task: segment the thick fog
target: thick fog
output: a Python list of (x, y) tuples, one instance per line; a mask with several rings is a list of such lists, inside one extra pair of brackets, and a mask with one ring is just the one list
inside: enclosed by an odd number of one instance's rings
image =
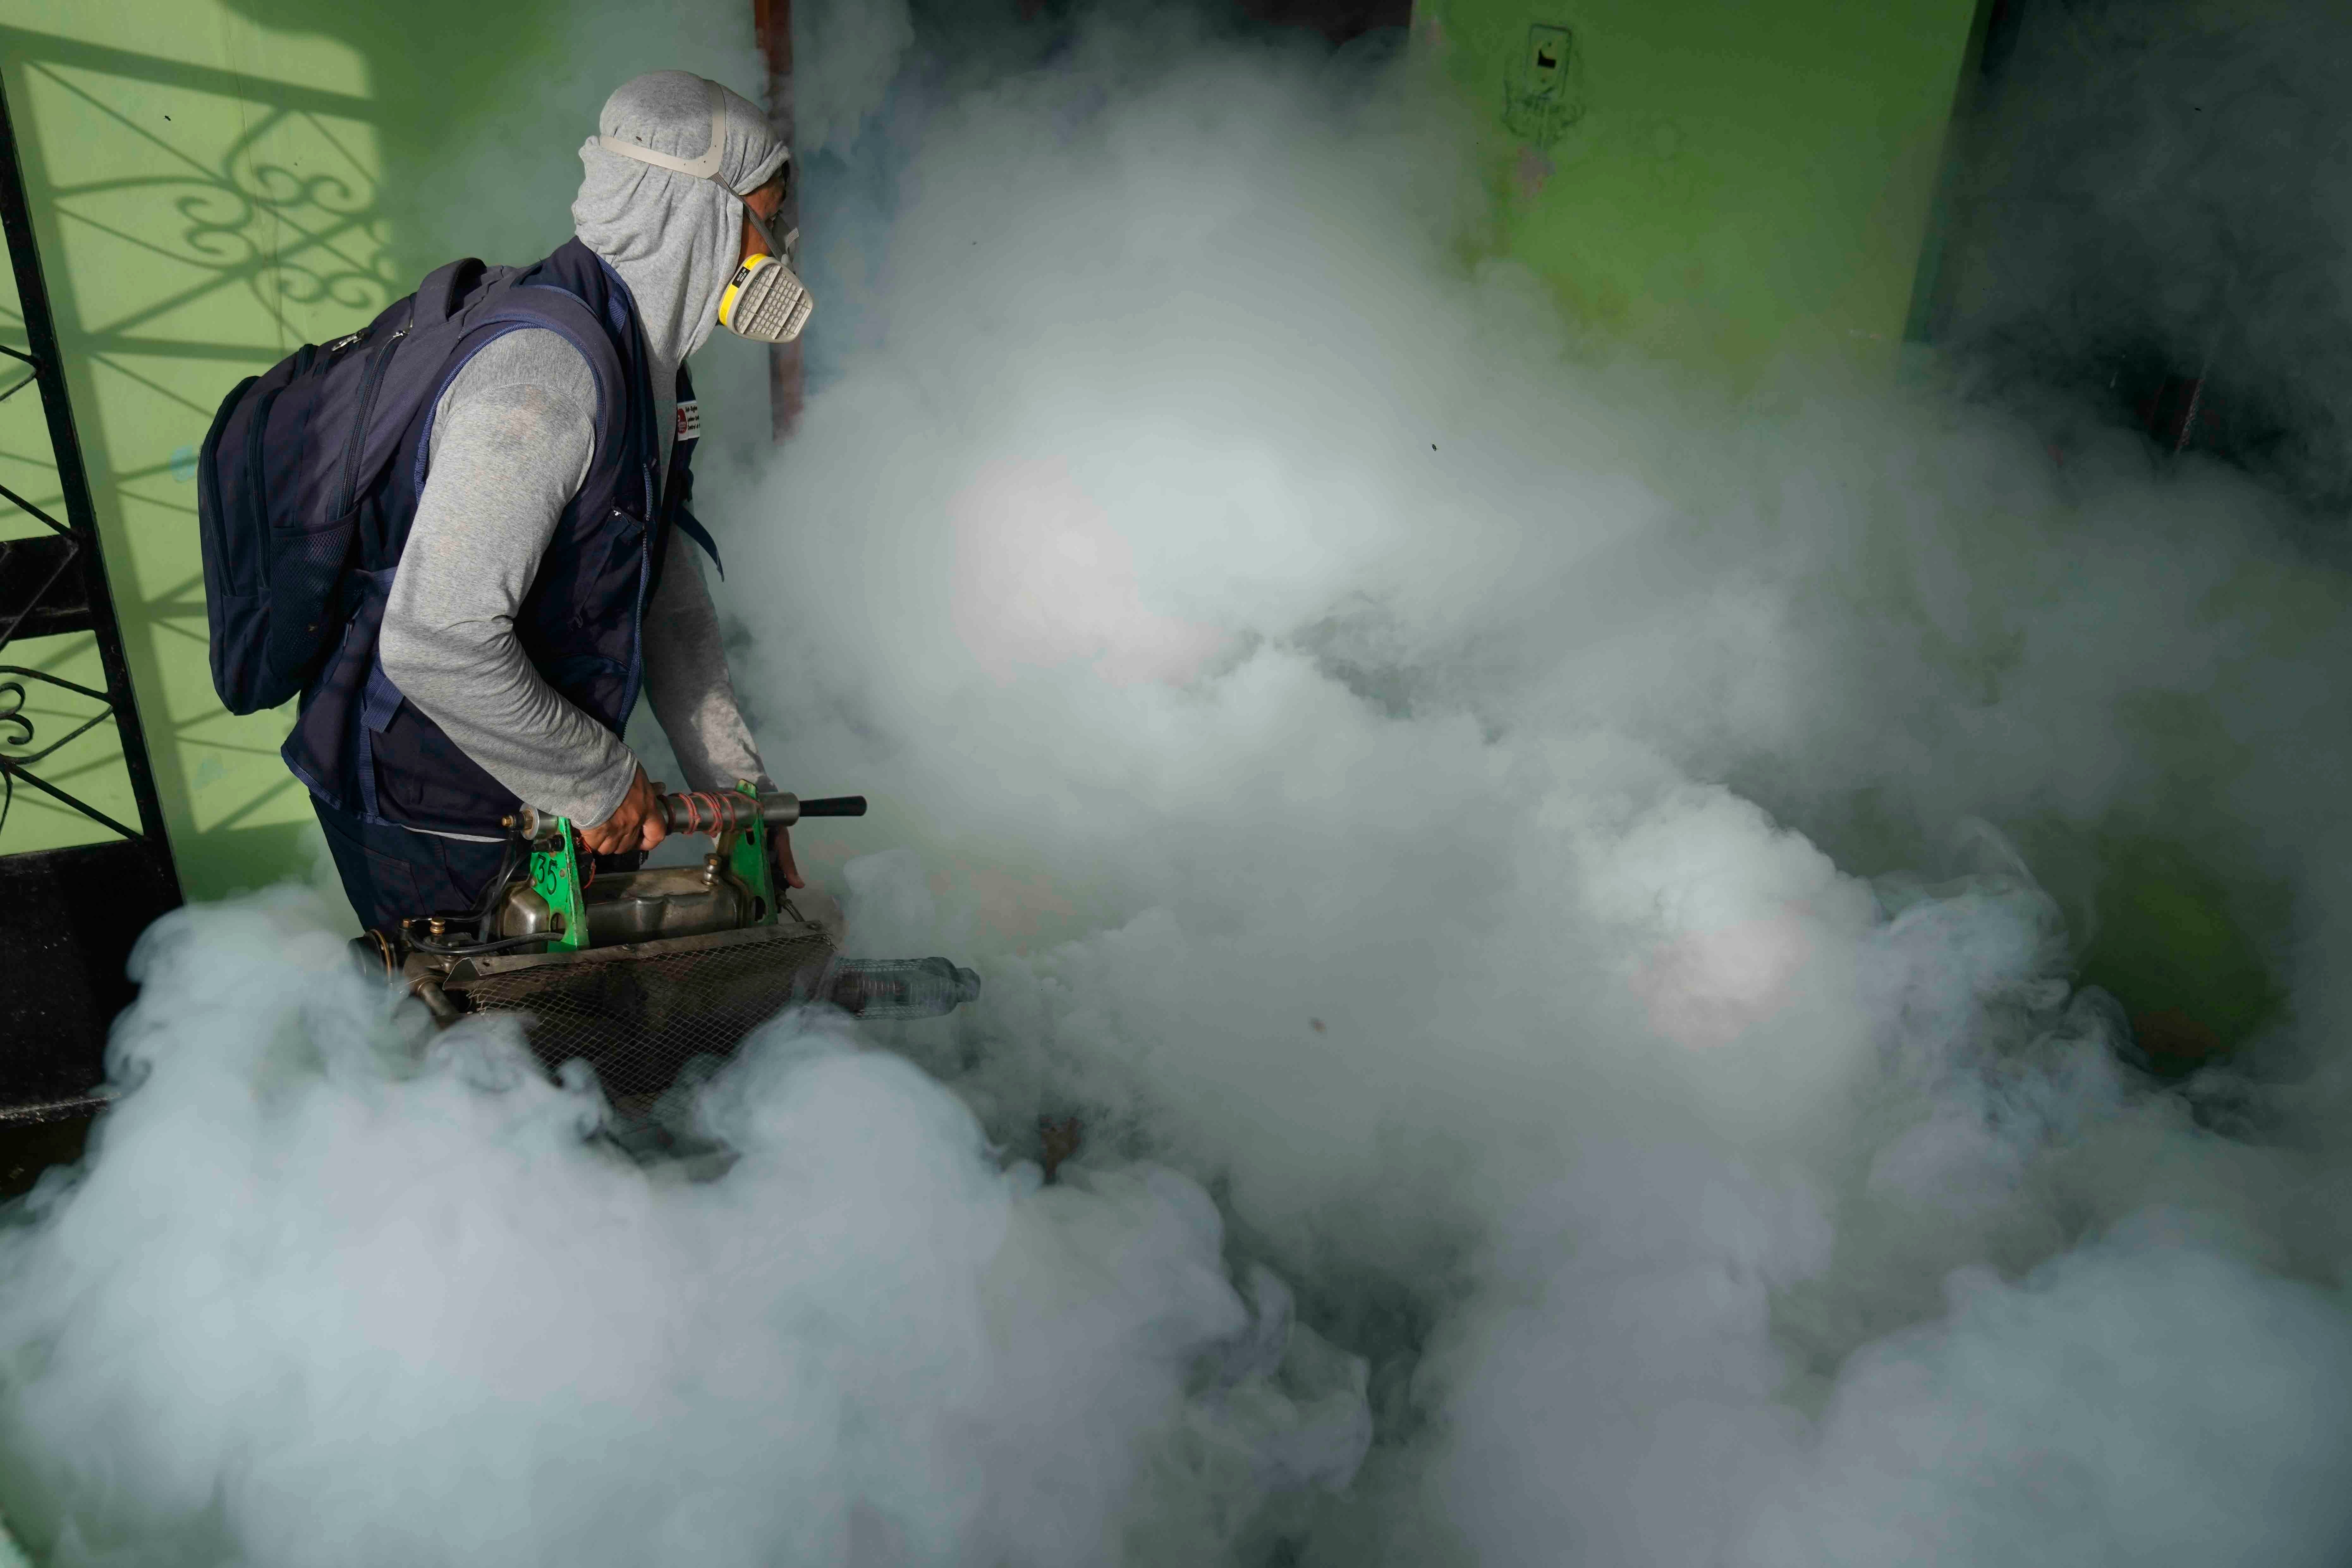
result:
[[(293, 892), (173, 917), (150, 935), (111, 1068), (122, 1095), (80, 1172), (49, 1176), (0, 1240), (0, 1507), (58, 1563), (2335, 1563), (2352, 1547), (2352, 1372), (2340, 1075), (2346, 592), (2284, 507), (2226, 468), (2153, 464), (2126, 432), (2053, 454), (2033, 426), (1933, 389), (1818, 385), (1796, 367), (1741, 400), (1613, 355), (1555, 317), (1538, 281), (1475, 251), (1475, 154), (1427, 61), (1143, 16), (1016, 28), (796, 5), (823, 149), (804, 160), (811, 395), (793, 441), (769, 451), (758, 351), (718, 341), (696, 366), (714, 418), (697, 508), (721, 537), (737, 671), (771, 768), (787, 788), (872, 795), (873, 817), (800, 831), (802, 860), (844, 896), (857, 952), (953, 954), (986, 984), (957, 1017), (888, 1026), (784, 1017), (700, 1091), (692, 1115), (741, 1154), (721, 1175), (636, 1166), (583, 1136), (604, 1114), (593, 1082), (544, 1083), (499, 1027), (430, 1028), (346, 974), (331, 918)], [(2104, 910), (2067, 846), (2118, 831), (2178, 838), (2221, 860), (2286, 998), (2229, 1058), (2181, 1081), (2147, 1072), (2126, 998), (2076, 982)], [(1085, 1146), (1044, 1185), (1038, 1125), (1073, 1116)]]

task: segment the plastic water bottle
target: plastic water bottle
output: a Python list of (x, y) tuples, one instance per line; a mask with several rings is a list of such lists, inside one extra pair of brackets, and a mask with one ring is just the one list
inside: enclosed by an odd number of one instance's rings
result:
[(942, 1016), (979, 995), (982, 982), (974, 972), (956, 966), (947, 959), (936, 956), (921, 959), (846, 960), (836, 963), (819, 989), (821, 996), (852, 1016), (866, 1019), (910, 1018)]

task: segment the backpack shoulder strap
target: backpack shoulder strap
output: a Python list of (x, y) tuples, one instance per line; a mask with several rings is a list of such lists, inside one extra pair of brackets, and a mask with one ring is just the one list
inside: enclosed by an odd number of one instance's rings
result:
[(457, 374), (482, 348), (509, 331), (536, 327), (555, 330), (584, 355), (597, 387), (600, 406), (626, 397), (624, 368), (613, 344), (586, 305), (567, 289), (528, 283), (530, 268), (489, 267), (467, 258), (435, 269), (420, 286), (400, 350), (389, 361), (364, 433), (362, 470), (371, 483), (394, 458), (412, 431), (417, 432), (412, 483), (422, 488), (435, 407)]
[(424, 331), (438, 326), (463, 307), (468, 296), (480, 289), (488, 268), (478, 258), (464, 258), (446, 263), (428, 273), (415, 292), (412, 321), (415, 331)]
[(415, 455), (415, 482), (421, 490), (430, 447), (434, 407), (462, 369), (481, 350), (509, 332), (534, 329), (553, 331), (572, 345), (585, 359), (596, 388), (597, 406), (594, 417), (599, 452), (610, 447), (614, 426), (625, 416), (628, 402), (625, 365), (589, 307), (574, 294), (559, 287), (509, 279), (488, 290), (451, 321), (454, 331), (422, 404), (425, 411)]
[[(587, 304), (567, 289), (550, 284), (520, 279), (486, 298), (471, 311), (467, 335), (471, 340), (485, 328), (497, 327), (510, 331), (535, 327), (558, 331), (582, 353), (595, 378), (600, 406), (618, 409), (627, 398), (626, 369), (607, 331)], [(486, 333), (468, 347), (466, 357), (499, 334)]]

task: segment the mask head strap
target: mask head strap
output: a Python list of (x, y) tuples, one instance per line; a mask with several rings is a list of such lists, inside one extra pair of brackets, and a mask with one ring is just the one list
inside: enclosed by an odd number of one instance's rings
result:
[[(719, 184), (740, 201), (744, 194), (737, 192), (718, 175), (723, 160), (725, 126), (725, 91), (719, 84), (705, 79), (710, 96), (711, 116), (709, 146), (704, 153), (694, 159), (679, 158), (601, 133), (596, 139), (599, 147), (616, 155)], [(780, 254), (767, 227), (745, 204), (745, 212), (762, 238), (769, 242), (771, 250)], [(782, 162), (789, 163), (788, 150)]]
[(769, 253), (782, 258), (786, 254), (785, 248), (778, 244), (771, 229), (750, 206), (746, 200), (742, 204), (744, 220), (751, 226), (766, 247)]
[(723, 89), (705, 79), (709, 91), (711, 115), (709, 145), (704, 154), (691, 160), (664, 153), (617, 138), (600, 134), (596, 140), (602, 148), (616, 155), (702, 180), (715, 179), (724, 160), (725, 103)]

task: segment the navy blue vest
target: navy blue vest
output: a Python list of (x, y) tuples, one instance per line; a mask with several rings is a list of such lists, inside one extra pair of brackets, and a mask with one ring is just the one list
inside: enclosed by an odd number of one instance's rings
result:
[[(561, 331), (587, 359), (597, 386), (594, 453), (585, 482), (563, 513), (514, 622), (525, 656), (553, 689), (617, 735), (635, 705), (642, 682), (641, 624), (674, 522), (701, 534), (685, 511), (692, 441), (675, 442), (667, 484), (661, 476), (656, 410), (643, 334), (626, 285), (576, 237), (545, 259), (477, 296), (479, 321), (469, 323), (362, 507), (355, 565), (348, 578), (348, 618), (341, 642), (302, 696), (299, 718), (280, 753), (289, 766), (321, 800), (367, 822), (491, 836), (520, 802), (402, 695), (383, 671), (378, 647), (383, 613), (426, 477), (433, 417), (450, 380), (481, 347), (510, 331), (541, 327)], [(690, 384), (680, 368), (678, 401), (691, 400)]]

